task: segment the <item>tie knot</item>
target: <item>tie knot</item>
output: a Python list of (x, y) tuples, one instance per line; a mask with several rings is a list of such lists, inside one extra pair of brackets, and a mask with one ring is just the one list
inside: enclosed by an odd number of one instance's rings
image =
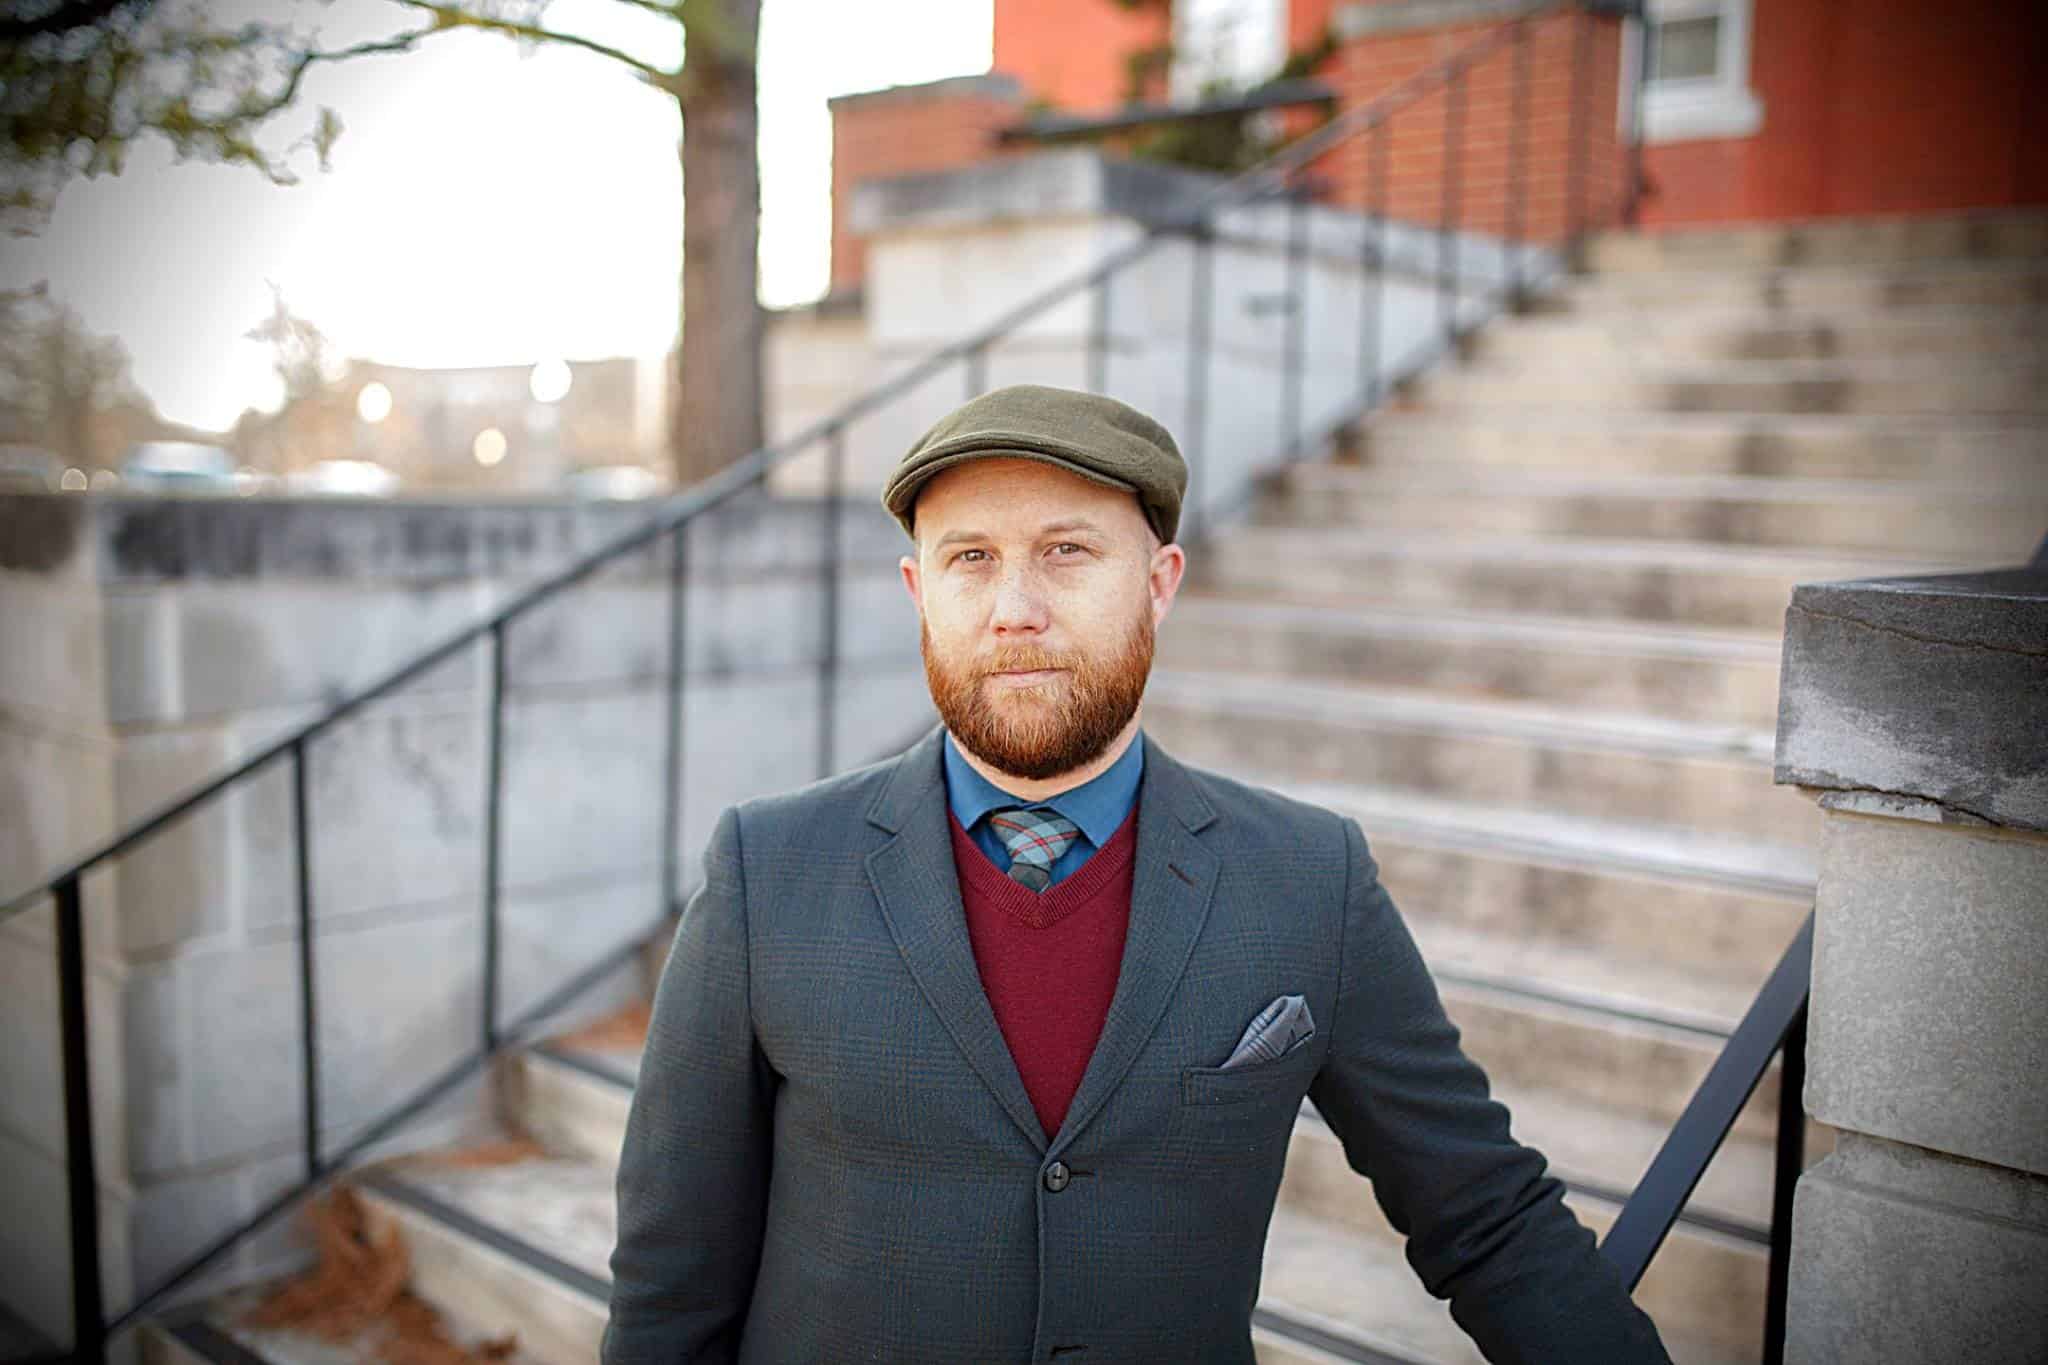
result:
[(992, 827), (1011, 856), (1010, 877), (1033, 891), (1042, 891), (1049, 882), (1051, 866), (1079, 835), (1078, 826), (1049, 807), (1014, 806), (993, 810), (988, 817)]

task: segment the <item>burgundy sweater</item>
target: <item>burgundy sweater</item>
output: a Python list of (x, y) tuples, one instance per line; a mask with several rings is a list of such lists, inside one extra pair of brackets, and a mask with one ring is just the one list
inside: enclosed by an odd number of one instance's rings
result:
[(1056, 1134), (1089, 1062), (1112, 999), (1121, 964), (1130, 910), (1138, 804), (1136, 800), (1115, 834), (1073, 872), (1041, 893), (1028, 890), (996, 866), (950, 813), (949, 826), (970, 939), (984, 989), (1028, 1095), (1049, 1140)]

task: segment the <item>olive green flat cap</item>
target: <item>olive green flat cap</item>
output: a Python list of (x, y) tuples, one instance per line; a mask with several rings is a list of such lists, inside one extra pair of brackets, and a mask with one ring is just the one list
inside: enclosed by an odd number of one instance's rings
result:
[(914, 502), (923, 483), (943, 470), (975, 458), (998, 456), (1032, 459), (1056, 465), (1099, 483), (1133, 493), (1153, 530), (1166, 542), (1174, 541), (1189, 471), (1172, 437), (1160, 423), (1120, 401), (1088, 392), (1037, 385), (1012, 385), (977, 396), (940, 420), (915, 442), (883, 485), (881, 502), (914, 540)]

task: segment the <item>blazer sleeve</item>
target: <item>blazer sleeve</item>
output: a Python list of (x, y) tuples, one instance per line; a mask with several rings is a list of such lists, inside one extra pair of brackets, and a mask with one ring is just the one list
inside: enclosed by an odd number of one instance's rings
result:
[(1453, 1317), (1491, 1362), (1670, 1362), (1655, 1326), (1633, 1302), (1590, 1232), (1562, 1203), (1563, 1189), (1540, 1152), (1511, 1138), (1508, 1110), (1492, 1097), (1483, 1070), (1464, 1054), (1419, 951), (1384, 887), (1355, 818), (1343, 818), (1348, 860), (1341, 967), (1332, 1043), (1309, 1096), (1341, 1142), (1349, 1165), (1371, 1180), (1375, 1198), (1406, 1244), (1406, 1258), (1432, 1296), (1449, 1300)]
[(751, 1022), (747, 909), (738, 814), (729, 806), (719, 818), (705, 856), (705, 880), (686, 905), (657, 986), (643, 1058), (630, 1107), (616, 1180), (617, 1242), (611, 1257), (612, 1295), (601, 1347), (602, 1365), (699, 1365), (736, 1360), (760, 1256), (771, 1165), (773, 1076), (758, 1047)]

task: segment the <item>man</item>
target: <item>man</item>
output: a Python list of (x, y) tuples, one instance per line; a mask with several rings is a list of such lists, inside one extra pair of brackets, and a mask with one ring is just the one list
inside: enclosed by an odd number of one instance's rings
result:
[(1139, 711), (1154, 641), (1186, 567), (1176, 533), (1187, 470), (1166, 430), (1125, 404), (1083, 393), (1021, 385), (978, 397), (932, 427), (903, 458), (882, 496), (916, 546), (900, 570), (919, 617), (927, 680), (942, 723), (898, 758), (722, 813), (661, 979), (618, 1174), (618, 1237), (604, 1365), (704, 1362), (1252, 1362), (1249, 1322), (1290, 1131), (1306, 1094), (1407, 1241), (1410, 1264), (1493, 1361), (1667, 1362), (1656, 1332), (1568, 1210), (1539, 1153), (1516, 1143), (1480, 1069), (1467, 1059), (1354, 820), (1178, 763), (1141, 732)]

